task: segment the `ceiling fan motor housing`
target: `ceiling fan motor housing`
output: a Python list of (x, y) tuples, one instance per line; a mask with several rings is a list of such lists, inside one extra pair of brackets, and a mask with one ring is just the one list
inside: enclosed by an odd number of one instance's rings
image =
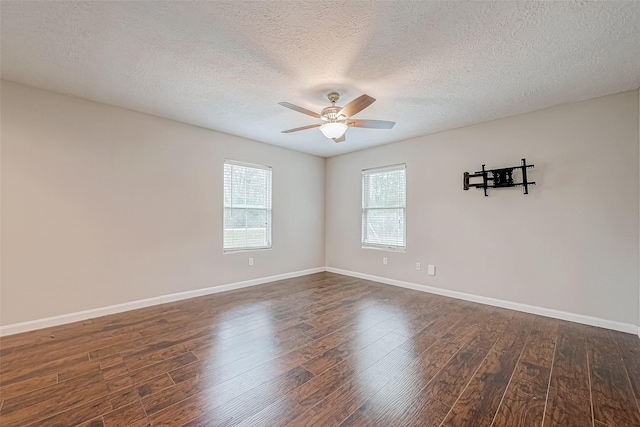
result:
[(333, 105), (329, 107), (324, 108), (321, 112), (321, 118), (326, 121), (330, 122), (339, 121), (346, 119), (345, 116), (339, 114), (343, 107)]
[(331, 122), (340, 122), (345, 120), (347, 118), (344, 116), (339, 114), (342, 109), (342, 107), (334, 105), (338, 100), (340, 96), (337, 92), (330, 92), (327, 96), (330, 101), (333, 105), (323, 109), (321, 112), (321, 117), (324, 121)]

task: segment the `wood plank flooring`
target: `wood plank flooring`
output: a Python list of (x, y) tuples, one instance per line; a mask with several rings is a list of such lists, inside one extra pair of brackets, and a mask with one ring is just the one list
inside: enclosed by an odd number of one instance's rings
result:
[(177, 426), (476, 426), (567, 426), (616, 427), (640, 426), (640, 339), (635, 336), (423, 293), (329, 273), (321, 273), (251, 288), (162, 305), (33, 332), (0, 338), (0, 426), (27, 426), (144, 427)]

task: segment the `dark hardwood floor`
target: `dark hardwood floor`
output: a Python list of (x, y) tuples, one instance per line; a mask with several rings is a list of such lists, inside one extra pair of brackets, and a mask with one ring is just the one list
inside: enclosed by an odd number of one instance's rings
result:
[(322, 273), (250, 288), (162, 305), (0, 339), (0, 426), (21, 426), (363, 426), (640, 426), (640, 341), (637, 336), (456, 300), (329, 273)]

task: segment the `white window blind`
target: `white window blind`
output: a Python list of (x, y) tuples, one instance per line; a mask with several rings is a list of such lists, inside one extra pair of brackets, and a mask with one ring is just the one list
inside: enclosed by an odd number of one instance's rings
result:
[(225, 252), (253, 249), (267, 249), (271, 247), (272, 185), (272, 172), (271, 167), (248, 164), (226, 160), (224, 166), (224, 228), (223, 247)]
[(406, 165), (402, 164), (379, 168), (362, 170), (362, 246), (366, 247), (392, 250), (405, 250), (406, 246)]

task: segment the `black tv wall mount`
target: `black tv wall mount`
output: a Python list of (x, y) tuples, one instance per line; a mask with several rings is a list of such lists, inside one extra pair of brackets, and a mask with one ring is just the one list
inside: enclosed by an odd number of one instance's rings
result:
[[(523, 186), (523, 194), (528, 194), (528, 186), (537, 184), (535, 182), (527, 181), (527, 169), (535, 167), (532, 165), (527, 165), (524, 157), (521, 161), (521, 166), (517, 166), (497, 169), (485, 169), (485, 164), (482, 165), (482, 170), (474, 173), (464, 172), (463, 179), (463, 188), (465, 191), (473, 187), (484, 190), (484, 195), (488, 196), (487, 188), (501, 188)], [(514, 170), (521, 170), (522, 176), (522, 182), (514, 182), (513, 175)], [(482, 178), (482, 182), (470, 183), (470, 178)]]

